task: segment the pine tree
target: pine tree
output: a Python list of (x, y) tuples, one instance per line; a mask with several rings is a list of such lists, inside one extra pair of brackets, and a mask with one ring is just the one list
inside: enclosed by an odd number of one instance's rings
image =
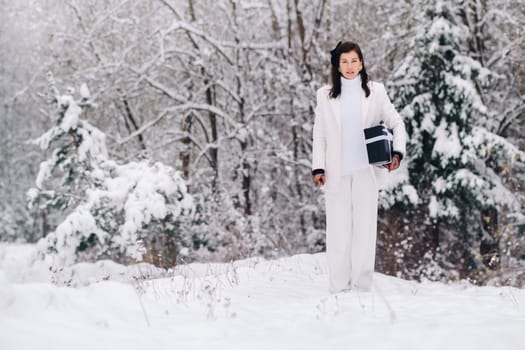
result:
[(185, 184), (179, 173), (172, 168), (159, 162), (151, 164), (146, 160), (122, 165), (108, 158), (104, 133), (81, 118), (83, 111), (92, 106), (89, 91), (84, 84), (80, 90), (81, 98), (79, 102), (70, 94), (60, 95), (50, 76), (51, 101), (56, 107), (56, 123), (50, 130), (34, 141), (43, 149), (52, 151), (50, 158), (41, 164), (35, 187), (29, 191), (30, 204), (44, 211), (66, 211), (67, 215), (53, 231), (38, 242), (39, 254), (42, 258), (58, 259), (58, 264), (69, 264), (81, 261), (91, 261), (104, 258), (125, 262), (145, 260), (160, 266), (173, 266), (181, 255), (191, 247), (191, 239), (184, 230), (184, 220), (193, 208), (192, 198), (188, 195)]
[(50, 158), (40, 164), (40, 168), (36, 181), (36, 188), (29, 190), (30, 206), (38, 205), (39, 209), (48, 212), (56, 211), (60, 212), (72, 210), (85, 196), (85, 192), (93, 183), (92, 172), (97, 164), (107, 158), (107, 152), (105, 144), (105, 135), (86, 121), (79, 118), (82, 111), (94, 107), (84, 85), (81, 89), (84, 93), (81, 101), (76, 102), (71, 94), (61, 95), (56, 87), (53, 76), (48, 72), (49, 91), (47, 95), (48, 103), (55, 107), (56, 123), (52, 128), (36, 139), (31, 141), (43, 150), (51, 150)]
[[(418, 227), (424, 232), (414, 232), (416, 239), (424, 241), (420, 259), (431, 258), (439, 264), (442, 270), (421, 269), (416, 272), (435, 278), (444, 274), (450, 276), (457, 272), (460, 277), (470, 277), (476, 279), (486, 266), (497, 264), (497, 213), (505, 208), (518, 206), (516, 198), (507, 188), (502, 180), (502, 165), (525, 160), (524, 155), (516, 147), (487, 129), (489, 110), (480, 97), (478, 87), (490, 85), (494, 78), (491, 72), (465, 54), (467, 30), (457, 19), (450, 6), (441, 1), (427, 1), (424, 7), (427, 20), (423, 29), (412, 41), (409, 54), (395, 72), (390, 91), (394, 93), (394, 101), (405, 119), (409, 136), (408, 155), (408, 165), (409, 175), (407, 181), (390, 192), (396, 199), (396, 204), (414, 218), (413, 227)], [(406, 201), (406, 185), (415, 187), (419, 197), (417, 203)]]

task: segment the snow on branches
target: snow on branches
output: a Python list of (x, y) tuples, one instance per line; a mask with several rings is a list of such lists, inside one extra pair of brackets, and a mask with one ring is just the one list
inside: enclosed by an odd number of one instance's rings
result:
[(38, 250), (40, 257), (66, 265), (81, 261), (91, 261), (102, 258), (110, 258), (122, 261), (139, 261), (143, 259), (161, 266), (174, 265), (183, 246), (190, 245), (183, 231), (183, 222), (193, 210), (193, 201), (179, 172), (172, 168), (159, 162), (151, 164), (146, 160), (124, 164), (120, 164), (108, 158), (104, 133), (81, 118), (83, 110), (91, 106), (89, 90), (84, 84), (81, 89), (81, 101), (77, 102), (72, 95), (55, 95), (52, 100), (56, 107), (56, 124), (49, 130), (33, 142), (51, 153), (50, 158), (42, 162), (35, 187), (28, 192), (30, 203), (44, 211), (55, 210), (68, 213), (55, 230), (39, 241)]
[[(390, 87), (394, 95), (394, 102), (407, 122), (409, 140), (407, 160), (408, 174), (389, 193), (397, 200), (386, 204), (404, 207), (409, 217), (420, 219), (420, 224), (412, 223), (433, 235), (428, 239), (433, 243), (422, 250), (432, 249), (440, 256), (444, 266), (451, 262), (465, 274), (482, 269), (485, 256), (497, 256), (498, 252), (498, 213), (519, 211), (522, 199), (514, 193), (506, 178), (506, 169), (517, 163), (525, 162), (524, 153), (509, 141), (493, 133), (490, 128), (493, 105), (486, 103), (482, 95), (483, 89), (489, 89), (496, 79), (495, 74), (470, 55), (465, 43), (468, 37), (468, 28), (460, 21), (457, 13), (441, 1), (429, 1), (421, 7), (426, 15), (425, 25), (412, 41), (409, 54), (395, 72)], [(416, 203), (405, 201), (400, 193), (412, 188), (416, 190), (420, 200)]]

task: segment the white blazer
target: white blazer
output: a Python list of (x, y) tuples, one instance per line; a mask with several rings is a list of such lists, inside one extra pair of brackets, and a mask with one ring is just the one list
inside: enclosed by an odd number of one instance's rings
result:
[[(329, 97), (330, 86), (324, 86), (317, 91), (317, 102), (313, 132), (312, 170), (317, 169), (324, 169), (326, 177), (325, 192), (336, 192), (340, 188), (339, 184), (341, 177), (341, 104), (340, 97), (333, 99)], [(393, 143), (394, 150), (406, 155), (406, 134), (404, 122), (389, 99), (383, 84), (375, 82), (369, 82), (370, 93), (369, 97), (365, 97), (365, 93), (361, 88), (361, 108), (363, 129), (376, 125), (383, 121), (387, 127), (392, 129), (394, 138)], [(378, 187), (382, 187), (387, 179), (388, 170), (383, 167), (371, 166)]]

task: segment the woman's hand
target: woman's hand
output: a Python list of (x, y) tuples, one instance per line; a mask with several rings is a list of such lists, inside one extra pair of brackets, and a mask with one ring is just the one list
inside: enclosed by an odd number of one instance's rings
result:
[(324, 186), (326, 182), (326, 178), (324, 174), (317, 174), (313, 176), (313, 182), (318, 186)]
[(390, 171), (396, 170), (399, 166), (400, 164), (399, 155), (395, 154), (394, 155), (392, 159), (392, 162), (389, 164), (385, 164), (384, 167), (388, 169)]

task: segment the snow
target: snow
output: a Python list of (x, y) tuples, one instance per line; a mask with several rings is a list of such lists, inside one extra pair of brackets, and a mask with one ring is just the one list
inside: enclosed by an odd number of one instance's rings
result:
[(460, 216), (460, 212), (459, 208), (455, 204), (455, 202), (448, 198), (443, 198), (445, 199), (434, 197), (436, 196), (431, 196), (429, 206), (429, 214), (430, 218), (446, 217), (454, 219), (454, 218), (458, 219)]
[(440, 125), (436, 128), (435, 133), (435, 143), (433, 151), (436, 155), (440, 155), (441, 159), (442, 167), (444, 168), (447, 166), (448, 162), (460, 156), (462, 148), (459, 138), (458, 134), (457, 125), (453, 124), (447, 125), (446, 121), (442, 121)]
[(397, 202), (401, 202), (410, 205), (417, 205), (420, 201), (420, 197), (416, 189), (409, 182), (408, 164), (411, 160), (407, 159), (402, 161), (399, 168), (396, 171), (388, 173), (386, 180), (383, 184), (382, 189), (379, 193), (379, 207), (383, 209), (387, 209), (394, 205)]
[(416, 189), (411, 185), (404, 184), (401, 188), (404, 195), (408, 198), (409, 202), (415, 205), (417, 205), (418, 204), (420, 199)]
[[(487, 107), (483, 103), (472, 81), (466, 79), (456, 74), (444, 73), (444, 77), (446, 85), (453, 86), (456, 90), (456, 94), (452, 95), (457, 99), (465, 99), (472, 104), (472, 109), (480, 114), (487, 114)], [(455, 58), (453, 62), (459, 66), (462, 62), (465, 65), (472, 63), (462, 57), (460, 58)], [(465, 120), (467, 119), (464, 107), (461, 114), (461, 119)], [(460, 67), (459, 70), (464, 70), (470, 68), (472, 68), (469, 66), (465, 67)]]
[(88, 123), (82, 120), (80, 121), (82, 126), (76, 130), (82, 136), (82, 140), (78, 147), (78, 159), (81, 161), (87, 160), (90, 157), (96, 157), (102, 159), (107, 159), (108, 155), (105, 138), (106, 137), (104, 133), (98, 129), (92, 126)]
[(45, 239), (40, 240), (38, 244), (40, 251), (45, 252), (50, 245), (50, 241), (53, 241), (55, 247), (60, 253), (61, 263), (70, 263), (76, 260), (76, 252), (75, 248), (79, 246), (81, 242), (81, 236), (77, 234), (71, 234), (71, 232), (86, 232), (97, 235), (98, 238), (102, 243), (107, 235), (105, 232), (98, 228), (96, 220), (86, 208), (78, 208), (77, 210), (68, 215), (64, 221), (58, 225), (57, 229)]
[[(478, 287), (462, 282), (448, 284), (428, 282), (419, 283), (375, 273), (373, 292), (351, 292), (330, 295), (327, 290), (327, 272), (324, 254), (294, 256), (271, 261), (255, 258), (223, 264), (191, 264), (164, 271), (145, 264), (124, 267), (108, 261), (74, 265), (75, 271), (50, 270), (39, 263), (29, 263), (35, 247), (28, 245), (5, 245), (0, 245), (0, 349), (181, 349), (450, 349), (522, 349), (522, 334), (525, 324), (525, 290), (506, 287)], [(70, 278), (56, 279), (67, 274)]]
[(61, 131), (67, 132), (71, 129), (76, 128), (79, 120), (79, 116), (81, 113), (81, 109), (74, 100), (72, 96), (68, 95), (64, 95), (62, 96), (57, 96), (58, 105), (65, 109), (64, 117), (61, 122), (58, 126), (63, 130)]
[(432, 195), (430, 198), (430, 201), (428, 205), (429, 212), (429, 216), (432, 218), (436, 218), (438, 216), (439, 210), (439, 204), (435, 196)]
[[(51, 176), (51, 171), (52, 163), (51, 165), (49, 161), (42, 161), (40, 165), (39, 171), (37, 177), (35, 181), (35, 184), (38, 189), (42, 189), (43, 187), (43, 182), (48, 178)], [(34, 198), (35, 193), (35, 189), (32, 190), (30, 194), (28, 193), (29, 196), (33, 196)]]
[(82, 99), (82, 100), (86, 101), (90, 99), (91, 98), (91, 94), (88, 87), (86, 83), (83, 83), (80, 88), (80, 95)]

